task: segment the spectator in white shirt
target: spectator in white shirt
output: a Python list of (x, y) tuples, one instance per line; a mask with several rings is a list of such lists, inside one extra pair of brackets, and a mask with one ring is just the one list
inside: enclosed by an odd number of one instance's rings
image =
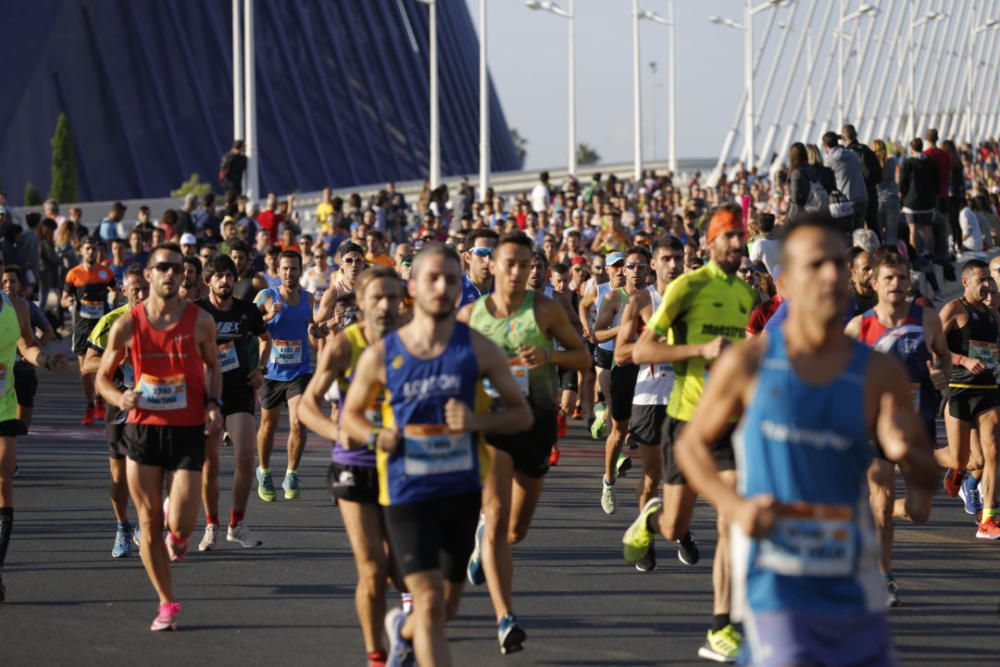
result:
[(546, 171), (540, 173), (540, 182), (532, 189), (531, 196), (531, 200), (532, 210), (537, 213), (547, 210), (551, 202), (551, 197), (549, 187), (549, 173)]
[(973, 197), (966, 199), (965, 205), (961, 211), (959, 216), (959, 220), (962, 236), (961, 243), (961, 247), (966, 250), (973, 251), (981, 251), (983, 248), (983, 237), (978, 212), (980, 209), (980, 204), (977, 198)]

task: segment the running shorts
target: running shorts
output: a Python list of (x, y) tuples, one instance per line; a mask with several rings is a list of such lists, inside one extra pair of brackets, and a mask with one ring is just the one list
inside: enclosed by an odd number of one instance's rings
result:
[(82, 318), (78, 318), (73, 328), (72, 337), (72, 352), (78, 356), (84, 356), (88, 347), (88, 340), (91, 333), (99, 320)]
[(256, 411), (256, 396), (252, 388), (244, 382), (242, 387), (235, 383), (226, 383), (224, 380), (222, 395), (223, 406), (221, 411), (224, 418), (234, 414), (243, 413), (247, 413), (253, 416)]
[(663, 424), (666, 419), (667, 411), (667, 405), (634, 405), (632, 409), (632, 416), (630, 424), (630, 430), (633, 440), (641, 445), (652, 446), (659, 446)]
[(475, 491), (461, 494), (441, 497), (421, 502), (390, 505), (384, 508), (386, 527), (392, 552), (403, 576), (420, 572), (440, 569), (445, 579), (457, 583), (465, 581), (468, 561), (473, 551), (481, 504), (481, 492)]
[(621, 366), (615, 365), (610, 372), (610, 400), (611, 416), (613, 420), (621, 422), (628, 421), (631, 416), (637, 378), (640, 367), (636, 364), (628, 364)]
[(287, 381), (265, 379), (262, 390), (260, 402), (262, 409), (271, 409), (279, 407), (292, 398), (303, 394), (312, 376), (309, 372)]
[(613, 351), (606, 350), (595, 346), (593, 350), (593, 360), (595, 367), (602, 369), (609, 370), (611, 369), (613, 360)]
[(16, 419), (7, 419), (9, 420), (0, 421), (0, 437), (16, 437), (24, 435), (28, 433), (27, 425), (23, 421)]
[(181, 470), (202, 471), (205, 455), (205, 446), (204, 425), (192, 426), (163, 426), (125, 423), (124, 438), (128, 453), (128, 458), (140, 464), (171, 470)]
[(336, 503), (341, 500), (372, 505), (378, 505), (379, 488), (377, 468), (368, 466), (343, 465), (333, 461), (328, 468), (327, 481), (332, 500)]
[(890, 636), (886, 613), (873, 613), (839, 614), (782, 610), (753, 612), (744, 620), (744, 664), (751, 664), (755, 667), (785, 667), (789, 665), (822, 665), (826, 667), (846, 667), (858, 665), (869, 667), (891, 667), (897, 664)]
[(549, 471), (548, 461), (552, 447), (556, 444), (558, 427), (557, 420), (558, 410), (555, 404), (543, 407), (531, 403), (531, 407), (534, 418), (533, 427), (527, 431), (515, 434), (486, 434), (486, 442), (499, 450), (507, 453), (512, 457), (514, 468), (532, 478), (541, 478)]
[(17, 360), (13, 366), (14, 384), (18, 405), (25, 408), (33, 408), (38, 385), (37, 375), (34, 366), (22, 360)]
[[(663, 484), (678, 485), (688, 484), (676, 462), (673, 453), (673, 446), (687, 422), (668, 417), (664, 423), (661, 433), (661, 443), (663, 451)], [(732, 436), (736, 426), (735, 422), (728, 427), (725, 433), (711, 445), (711, 452), (715, 463), (719, 471), (736, 470), (735, 455), (732, 443)]]
[(1000, 392), (996, 389), (980, 389), (951, 387), (948, 405), (949, 414), (955, 419), (968, 422), (978, 415), (982, 413), (1000, 406)]
[(122, 460), (126, 458), (128, 454), (128, 450), (124, 440), (125, 420), (126, 416), (115, 406), (107, 403), (106, 410), (105, 428), (109, 451), (109, 458), (117, 460)]
[(578, 371), (570, 369), (566, 369), (561, 367), (557, 367), (557, 371), (560, 382), (560, 388), (564, 391), (576, 392), (579, 390)]

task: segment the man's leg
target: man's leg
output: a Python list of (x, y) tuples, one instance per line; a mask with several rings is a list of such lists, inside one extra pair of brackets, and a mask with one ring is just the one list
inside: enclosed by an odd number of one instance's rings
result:
[(259, 461), (259, 467), (263, 470), (270, 470), (271, 455), (273, 448), (275, 435), (280, 417), (280, 405), (272, 408), (261, 408), (261, 417), (259, 429), (257, 435), (257, 446)]
[[(86, 402), (89, 406), (93, 404), (95, 400), (95, 373), (81, 373), (80, 375), (81, 383)], [(82, 355), (78, 355), (79, 368), (83, 368), (84, 357)]]
[(877, 458), (872, 461), (868, 471), (868, 483), (870, 495), (870, 503), (874, 519), (875, 526), (880, 538), (881, 557), (880, 563), (883, 573), (891, 573), (891, 557), (894, 534), (893, 513), (895, 502), (895, 465), (888, 461)]
[(162, 504), (162, 488), (164, 473), (162, 468), (143, 465), (131, 459), (126, 463), (128, 485), (136, 510), (141, 531), (140, 552), (143, 564), (162, 604), (175, 602), (172, 592), (172, 585), (168, 554), (162, 537), (164, 524)]
[(511, 496), (511, 504), (507, 542), (512, 545), (519, 543), (525, 539), (537, 507), (544, 484), (544, 476), (538, 477), (532, 477), (514, 468), (513, 481)]
[[(603, 395), (605, 404), (606, 406), (610, 406), (610, 381), (611, 373), (609, 369), (600, 368), (596, 368), (597, 383), (597, 387)], [(598, 399), (595, 395), (595, 401)]]
[[(729, 624), (728, 618), (731, 604), (730, 569), (729, 534), (729, 521), (720, 515), (717, 519), (717, 527), (718, 539), (713, 558), (713, 615), (716, 620), (714, 624), (718, 625), (720, 616), (725, 616), (723, 627)], [(736, 470), (725, 470), (719, 472), (721, 480), (732, 488), (736, 487), (737, 479)]]
[(481, 549), (483, 567), (491, 599), (498, 620), (511, 611), (512, 605), (511, 592), (512, 588), (513, 566), (510, 542), (508, 540), (514, 471), (512, 457), (507, 452), (490, 447), (493, 463), (484, 484), (482, 505), (485, 525)]
[(109, 458), (110, 477), (109, 490), (109, 495), (117, 523), (123, 525), (128, 523), (128, 488), (126, 470), (126, 459)]
[(623, 421), (611, 418), (611, 428), (605, 443), (605, 457), (604, 481), (608, 484), (614, 484), (617, 476), (616, 464), (619, 454), (621, 454), (629, 426), (629, 419)]
[(288, 450), (288, 470), (297, 471), (301, 459), (307, 442), (307, 431), (298, 416), (298, 407), (301, 399), (300, 395), (288, 398), (289, 425)]
[[(16, 439), (12, 437), (0, 437), (0, 577), (2, 572), (11, 537), (13, 518), (13, 480), (16, 464)], [(2, 582), (0, 580), (0, 603), (5, 599), (5, 593)]]
[(388, 571), (388, 557), (384, 546), (385, 538), (378, 506), (339, 499), (337, 503), (348, 536), (355, 561), (358, 577), (355, 595), (355, 603), (367, 653), (383, 650), (382, 638), (384, 618), (386, 610), (386, 587)]
[(202, 491), (201, 495), (206, 517), (206, 524), (213, 524), (218, 525), (219, 478), (219, 442), (221, 438), (221, 433), (216, 433), (205, 438), (205, 459), (202, 471)]
[[(427, 570), (407, 575), (404, 582), (413, 596), (413, 611), (406, 619), (401, 633), (404, 639), (412, 641), (417, 664), (436, 667), (450, 667), (451, 663), (445, 631), (447, 612), (443, 578), (440, 570)], [(456, 587), (460, 596), (461, 584), (452, 584), (453, 592)], [(457, 601), (452, 603), (457, 610)]]
[(179, 469), (174, 471), (170, 491), (171, 502), (169, 515), (166, 519), (168, 529), (175, 537), (177, 542), (185, 542), (194, 530), (196, 524), (200, 506), (202, 483), (202, 470), (189, 470)]
[[(971, 427), (970, 423), (953, 417), (946, 409), (945, 414), (946, 431), (950, 458), (950, 467), (960, 473), (968, 466), (970, 446), (969, 441)], [(956, 397), (950, 400), (961, 400)]]
[(664, 483), (663, 488), (663, 507), (656, 517), (658, 531), (665, 538), (672, 541), (683, 539), (689, 531), (691, 521), (697, 496), (688, 484), (676, 484)]
[(996, 501), (997, 453), (997, 436), (998, 420), (1000, 420), (1000, 409), (994, 408), (976, 416), (977, 429), (983, 456), (983, 469), (981, 481), (981, 494), (984, 511), (984, 521), (988, 511), (992, 514)]
[(641, 443), (639, 449), (640, 458), (642, 466), (642, 478), (640, 483), (637, 487), (637, 496), (639, 509), (643, 508), (649, 500), (655, 496), (660, 486), (662, 479), (662, 455), (660, 445), (656, 444), (649, 444)]
[[(234, 526), (241, 521), (246, 511), (254, 477), (254, 432), (256, 425), (252, 414), (242, 412), (229, 415), (226, 419), (226, 429), (233, 443), (234, 467), (232, 490), (232, 512), (230, 525)], [(234, 524), (232, 518), (238, 519)]]

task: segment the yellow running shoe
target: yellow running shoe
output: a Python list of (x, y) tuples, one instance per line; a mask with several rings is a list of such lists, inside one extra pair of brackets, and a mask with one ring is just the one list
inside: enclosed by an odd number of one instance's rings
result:
[(698, 652), (699, 657), (723, 663), (733, 663), (739, 655), (742, 647), (742, 636), (731, 623), (717, 632), (709, 630), (705, 642)]

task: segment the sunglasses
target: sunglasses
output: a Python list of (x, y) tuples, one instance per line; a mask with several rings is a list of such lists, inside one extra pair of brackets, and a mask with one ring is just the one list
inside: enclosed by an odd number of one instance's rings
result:
[(596, 271), (601, 271), (604, 269), (604, 265), (598, 264), (594, 264), (592, 268)]
[(493, 252), (493, 249), (489, 247), (477, 246), (470, 249), (469, 250), (472, 254), (480, 258), (491, 257)]
[(743, 267), (742, 267), (737, 269), (737, 273), (742, 273), (749, 274), (753, 272), (753, 268)]
[(342, 264), (352, 265), (359, 264), (363, 264), (365, 260), (357, 258), (343, 258), (341, 261)]
[(628, 263), (630, 264), (625, 264), (624, 268), (631, 271), (634, 270), (643, 270), (648, 269), (648, 265), (644, 263)]
[(153, 269), (162, 273), (167, 273), (171, 271), (178, 273), (183, 273), (183, 263), (159, 262), (152, 266)]

